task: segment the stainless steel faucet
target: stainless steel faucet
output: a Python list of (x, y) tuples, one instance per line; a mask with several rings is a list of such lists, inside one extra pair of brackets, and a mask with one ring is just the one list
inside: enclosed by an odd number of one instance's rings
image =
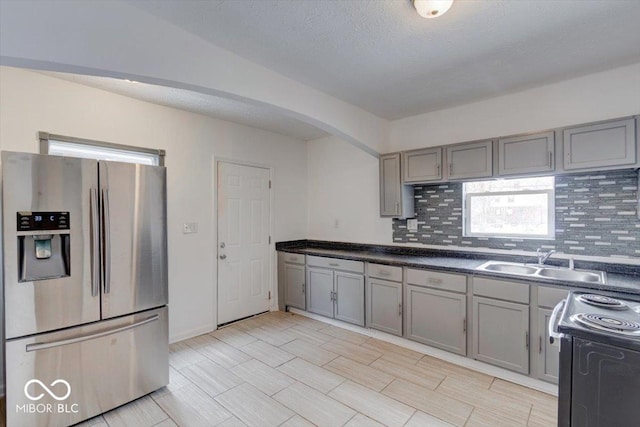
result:
[(548, 259), (552, 255), (557, 252), (554, 250), (550, 250), (549, 252), (545, 253), (541, 251), (541, 248), (538, 248), (536, 252), (538, 259), (538, 264), (540, 265), (544, 265), (544, 264)]

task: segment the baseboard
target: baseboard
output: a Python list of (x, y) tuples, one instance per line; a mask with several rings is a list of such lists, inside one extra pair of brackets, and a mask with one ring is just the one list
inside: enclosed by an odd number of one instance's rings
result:
[(169, 343), (171, 344), (191, 338), (204, 334), (209, 333), (217, 329), (215, 325), (205, 325), (179, 334), (173, 335), (169, 338)]
[(340, 321), (293, 308), (289, 308), (290, 312), (314, 319), (331, 325), (339, 327), (397, 345), (412, 350), (479, 372), (537, 390), (554, 396), (558, 396), (558, 387), (555, 385), (482, 362), (442, 350), (423, 344), (390, 334), (345, 323)]

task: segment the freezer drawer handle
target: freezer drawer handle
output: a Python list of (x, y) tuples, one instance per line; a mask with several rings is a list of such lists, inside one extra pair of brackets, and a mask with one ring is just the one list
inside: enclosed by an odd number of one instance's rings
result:
[(105, 331), (97, 333), (48, 343), (39, 343), (29, 344), (25, 347), (27, 352), (36, 351), (58, 347), (95, 339), (133, 329), (138, 327), (158, 320), (159, 316), (157, 314), (135, 323)]

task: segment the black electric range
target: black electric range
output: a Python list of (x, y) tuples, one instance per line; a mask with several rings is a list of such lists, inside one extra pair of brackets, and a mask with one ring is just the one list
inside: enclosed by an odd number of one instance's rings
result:
[(556, 316), (561, 312), (557, 326), (558, 335), (553, 330), (551, 335), (561, 339), (560, 348), (559, 397), (558, 426), (563, 427), (625, 427), (640, 424), (640, 301), (581, 292), (571, 292), (567, 299), (557, 306), (551, 320), (552, 326)]

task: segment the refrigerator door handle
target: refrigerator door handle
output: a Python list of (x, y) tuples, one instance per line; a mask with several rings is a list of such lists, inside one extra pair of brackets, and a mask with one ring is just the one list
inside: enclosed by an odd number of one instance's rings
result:
[(91, 246), (91, 265), (92, 271), (91, 288), (92, 296), (96, 296), (99, 294), (100, 286), (100, 261), (99, 246), (100, 242), (99, 227), (98, 189), (92, 188), (90, 195), (91, 221), (91, 237), (92, 241)]
[(157, 314), (132, 324), (123, 326), (93, 334), (86, 335), (47, 343), (35, 343), (26, 345), (26, 352), (36, 351), (58, 347), (95, 339), (125, 331), (136, 328), (155, 321), (159, 319), (159, 315)]
[(103, 261), (104, 283), (104, 293), (110, 293), (110, 280), (111, 258), (110, 226), (109, 203), (109, 196), (108, 189), (103, 189), (102, 192), (103, 222)]

